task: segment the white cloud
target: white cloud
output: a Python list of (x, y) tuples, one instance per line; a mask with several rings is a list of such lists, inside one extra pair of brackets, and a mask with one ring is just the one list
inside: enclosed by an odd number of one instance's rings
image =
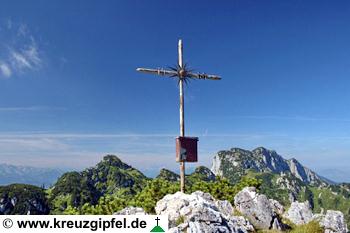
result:
[(35, 42), (33, 40), (31, 44), (28, 48), (20, 50), (12, 50), (11, 53), (11, 58), (12, 67), (18, 71), (31, 70), (35, 69), (39, 67), (40, 67), (42, 61), (40, 57), (39, 56), (38, 49)]
[(6, 23), (6, 25), (9, 30), (12, 29), (13, 24), (11, 19), (8, 19)]
[(22, 36), (26, 36), (26, 35), (28, 31), (28, 29), (26, 25), (22, 23), (23, 24), (20, 24), (17, 31), (17, 35)]
[(38, 70), (42, 65), (42, 53), (36, 41), (34, 35), (30, 31), (26, 24), (15, 24), (12, 20), (7, 20), (5, 30), (0, 36), (0, 40), (2, 43), (0, 46), (0, 64), (0, 77), (4, 77), (8, 78), (15, 74), (22, 74), (29, 71)]
[(40, 106), (30, 106), (26, 107), (0, 107), (0, 112), (8, 112), (31, 111), (35, 111), (52, 110), (66, 110), (66, 109), (62, 107), (58, 107)]
[(344, 118), (322, 118), (318, 117), (300, 116), (294, 116), (268, 115), (255, 115), (257, 116), (251, 115), (237, 115), (235, 116), (226, 116), (226, 118), (235, 119), (243, 119), (262, 120), (282, 120), (301, 121), (330, 121), (349, 122), (350, 120), (350, 119)]
[(25, 49), (24, 53), (32, 64), (38, 66), (42, 63), (42, 61), (39, 55), (38, 49), (34, 41), (33, 41), (31, 46), (26, 50)]
[(29, 61), (23, 54), (18, 52), (13, 51), (11, 52), (12, 60), (12, 65), (18, 69), (22, 70), (23, 69), (27, 68), (31, 69), (32, 67), (31, 63)]
[(14, 151), (14, 147), (17, 152), (20, 151), (21, 153), (25, 152), (35, 151), (33, 152), (44, 151), (51, 151), (55, 150), (60, 151), (65, 150), (70, 147), (69, 146), (57, 140), (46, 138), (38, 138), (32, 139), (28, 138), (24, 139), (18, 138), (0, 138), (0, 148), (2, 148), (2, 152), (9, 152)]
[(12, 74), (12, 72), (8, 64), (6, 63), (0, 63), (0, 73), (1, 73), (0, 77), (3, 76), (7, 78), (11, 76)]

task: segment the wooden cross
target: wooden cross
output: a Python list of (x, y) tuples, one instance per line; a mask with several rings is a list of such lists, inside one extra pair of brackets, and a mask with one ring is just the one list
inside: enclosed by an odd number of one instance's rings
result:
[[(197, 79), (220, 80), (221, 78), (216, 75), (210, 75), (203, 73), (195, 73), (191, 71), (193, 70), (188, 70), (186, 66), (183, 62), (183, 49), (182, 40), (180, 39), (178, 43), (178, 62), (177, 66), (168, 70), (160, 68), (156, 69), (141, 68), (137, 68), (137, 71), (142, 72), (164, 76), (175, 78), (178, 78), (179, 89), (180, 99), (180, 136), (183, 137), (185, 136), (184, 112), (184, 97), (183, 82), (187, 83), (188, 79)], [(180, 182), (181, 192), (185, 192), (185, 159), (180, 162)]]

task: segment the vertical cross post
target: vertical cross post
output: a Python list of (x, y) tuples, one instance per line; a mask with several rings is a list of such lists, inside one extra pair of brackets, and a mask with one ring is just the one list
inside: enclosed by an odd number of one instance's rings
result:
[[(180, 105), (179, 107), (180, 113), (180, 136), (183, 137), (185, 136), (185, 132), (184, 115), (184, 97), (183, 82), (183, 78), (181, 74), (183, 72), (180, 72), (179, 83), (179, 91), (180, 97), (179, 101)], [(180, 188), (181, 192), (185, 193), (185, 163), (184, 159), (181, 158), (180, 165)], [(179, 40), (178, 45), (178, 64), (181, 70), (183, 70), (183, 49), (182, 40)]]

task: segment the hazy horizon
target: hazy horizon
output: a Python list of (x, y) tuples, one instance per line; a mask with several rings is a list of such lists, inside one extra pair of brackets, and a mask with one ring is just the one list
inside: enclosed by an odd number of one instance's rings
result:
[[(63, 172), (76, 171), (81, 171), (87, 168), (95, 166), (98, 162), (102, 160), (104, 156), (108, 154), (112, 154), (117, 156), (124, 162), (134, 167), (142, 172), (147, 176), (152, 178), (158, 175), (160, 170), (164, 168), (168, 169), (176, 173), (179, 173), (179, 168), (178, 164), (174, 164), (170, 163), (168, 164), (156, 165), (152, 167), (144, 167), (144, 161), (137, 162), (134, 157), (129, 159), (127, 155), (111, 153), (107, 153), (105, 154), (96, 156), (96, 162), (89, 161), (91, 164), (72, 166), (43, 166), (36, 166), (35, 164), (29, 165), (24, 164), (4, 163), (0, 163), (0, 166), (4, 164), (9, 165), (29, 167), (48, 169), (57, 169)], [(299, 160), (303, 165), (309, 168), (318, 174), (332, 181), (340, 183), (345, 182), (350, 182), (350, 178), (345, 166), (335, 169), (330, 167), (326, 167), (315, 169), (311, 166), (306, 166), (303, 162)], [(202, 165), (211, 168), (211, 161), (204, 163), (200, 161), (197, 163), (186, 163), (186, 175), (194, 171), (195, 167)], [(299, 157), (295, 156), (287, 157), (283, 155), (276, 151), (279, 154), (285, 159), (289, 159)], [(252, 150), (256, 148), (247, 148), (235, 147), (247, 150)], [(271, 148), (267, 148), (265, 149), (274, 150)], [(226, 148), (224, 150), (228, 150), (231, 148)], [(211, 159), (213, 158), (214, 154), (213, 154)]]

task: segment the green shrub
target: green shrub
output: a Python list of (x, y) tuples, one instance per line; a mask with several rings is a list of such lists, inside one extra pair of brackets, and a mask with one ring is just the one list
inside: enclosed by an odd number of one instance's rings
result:
[(192, 186), (189, 187), (188, 192), (191, 193), (198, 190), (209, 193), (215, 198), (221, 200), (227, 200), (231, 202), (233, 205), (235, 195), (245, 187), (254, 187), (259, 188), (261, 184), (261, 181), (255, 178), (243, 177), (238, 183), (234, 185), (230, 183), (228, 179), (226, 179), (218, 177), (216, 181), (209, 182), (199, 181), (195, 182)]
[[(63, 213), (67, 214), (112, 214), (122, 209), (127, 206), (132, 206), (141, 207), (148, 213), (155, 213), (155, 209), (156, 203), (166, 195), (178, 192), (180, 188), (179, 182), (172, 182), (158, 178), (148, 181), (143, 189), (135, 195), (129, 195), (129, 192), (121, 192), (113, 196), (104, 196), (99, 199), (98, 204), (94, 205), (87, 203), (80, 207), (76, 207), (68, 204), (66, 209)], [(240, 182), (233, 186), (227, 179), (218, 178), (216, 181), (208, 182), (200, 180), (194, 180), (192, 184), (188, 184), (186, 191), (188, 194), (198, 190), (209, 193), (215, 198), (221, 200), (228, 200), (233, 204), (235, 195), (246, 186), (253, 186), (259, 188), (261, 183), (258, 179), (243, 177)]]
[(148, 213), (155, 213), (155, 209), (154, 208), (157, 202), (158, 201), (168, 194), (172, 194), (178, 191), (179, 189), (179, 185), (178, 183), (174, 183), (161, 179), (155, 179), (153, 180), (148, 182), (146, 186), (141, 192), (137, 193), (135, 197), (129, 202), (129, 205), (140, 207), (141, 207)]

